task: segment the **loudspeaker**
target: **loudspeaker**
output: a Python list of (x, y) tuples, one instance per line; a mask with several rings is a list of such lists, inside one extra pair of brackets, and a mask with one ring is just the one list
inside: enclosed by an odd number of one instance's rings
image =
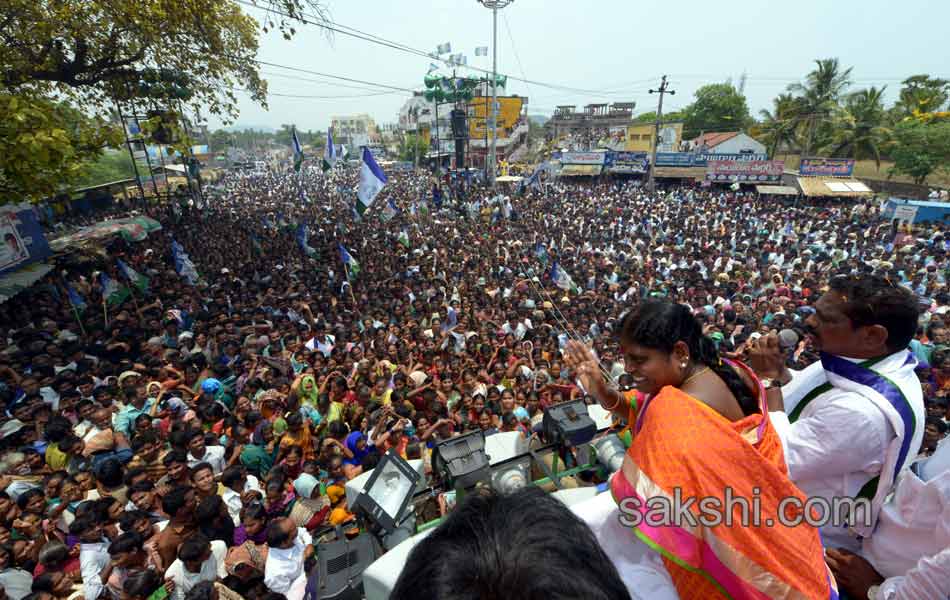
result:
[(459, 109), (453, 109), (450, 114), (451, 116), (451, 125), (453, 136), (456, 140), (468, 139), (467, 122), (466, 111)]
[(432, 469), (442, 477), (443, 482), (447, 488), (469, 488), (480, 482), (489, 482), (491, 478), (491, 471), (488, 458), (485, 452), (485, 438), (483, 432), (477, 431), (455, 437), (438, 443), (432, 454)]
[(465, 143), (461, 140), (456, 140), (455, 149), (456, 169), (461, 170), (465, 168), (464, 157)]
[(569, 400), (550, 406), (543, 414), (542, 427), (546, 442), (562, 445), (579, 446), (590, 441), (596, 433), (597, 427), (589, 415), (587, 407), (581, 400)]
[(316, 592), (309, 600), (360, 600), (363, 596), (362, 572), (382, 554), (377, 551), (373, 537), (364, 532), (352, 540), (342, 539), (317, 545), (317, 555), (319, 562), (319, 580), (315, 589), (307, 592)]

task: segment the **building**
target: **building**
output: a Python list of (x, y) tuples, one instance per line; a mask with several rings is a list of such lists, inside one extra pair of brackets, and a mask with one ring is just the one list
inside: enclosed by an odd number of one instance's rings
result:
[(338, 145), (346, 145), (352, 151), (362, 146), (381, 143), (381, 137), (374, 121), (368, 114), (360, 114), (351, 116), (335, 116), (331, 118), (331, 124), (334, 143)]
[[(627, 126), (624, 150), (636, 152), (652, 152), (656, 128), (655, 123), (639, 123)], [(660, 125), (660, 142), (657, 152), (676, 152), (681, 149), (683, 122), (668, 122)]]
[[(430, 158), (436, 158), (436, 152), (454, 157), (456, 140), (453, 133), (451, 111), (457, 107), (465, 110), (467, 122), (465, 129), (468, 135), (465, 152), (467, 166), (483, 168), (486, 161), (487, 149), (491, 142), (485, 113), (490, 112), (490, 90), (482, 84), (475, 89), (475, 97), (466, 103), (455, 104), (451, 103), (436, 103), (425, 99), (423, 92), (416, 92), (404, 103), (399, 112), (397, 127), (401, 133), (418, 133), (431, 147)], [(504, 95), (504, 88), (499, 85), (497, 136), (496, 147), (498, 160), (516, 161), (526, 142), (529, 127), (525, 110), (528, 98), (515, 95)]]
[(705, 133), (688, 142), (692, 151), (719, 154), (767, 154), (767, 147), (745, 133), (737, 132), (725, 132)]
[(621, 150), (625, 148), (627, 129), (633, 117), (635, 102), (619, 102), (611, 104), (587, 104), (581, 112), (576, 110), (576, 105), (562, 105), (557, 107), (552, 117), (545, 125), (546, 138), (565, 150), (580, 151), (602, 148)]

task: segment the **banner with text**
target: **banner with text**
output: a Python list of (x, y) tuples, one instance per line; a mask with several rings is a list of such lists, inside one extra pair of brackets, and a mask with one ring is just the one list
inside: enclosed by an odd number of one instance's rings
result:
[(610, 173), (621, 174), (640, 174), (648, 172), (649, 160), (647, 152), (634, 152), (618, 151), (616, 152), (608, 152), (605, 161), (605, 165)]
[(709, 160), (706, 165), (706, 179), (715, 182), (768, 182), (780, 180), (784, 169), (784, 162), (780, 160), (769, 161), (765, 160)]
[(679, 167), (689, 167), (694, 166), (695, 155), (691, 153), (679, 152), (657, 152), (656, 157), (656, 166)]
[(833, 158), (802, 158), (800, 165), (799, 174), (805, 176), (831, 176), (848, 177), (852, 176), (855, 162), (853, 159)]
[(709, 161), (729, 161), (746, 162), (767, 161), (769, 157), (765, 154), (730, 154), (708, 153), (666, 152), (657, 152), (656, 166), (675, 167), (698, 167), (707, 166)]
[(3, 239), (0, 245), (0, 274), (5, 273), (44, 259), (50, 255), (51, 251), (35, 213), (32, 205), (24, 203), (16, 205), (10, 205), (0, 208), (0, 235)]
[(605, 156), (605, 152), (563, 152), (560, 157), (561, 164), (579, 164), (602, 165), (604, 164)]

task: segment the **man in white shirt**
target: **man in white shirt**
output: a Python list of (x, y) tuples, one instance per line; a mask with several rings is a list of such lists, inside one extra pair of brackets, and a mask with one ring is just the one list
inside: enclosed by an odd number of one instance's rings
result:
[(80, 565), (83, 584), (83, 594), (86, 599), (97, 600), (105, 590), (105, 583), (102, 579), (101, 574), (111, 560), (108, 550), (109, 543), (103, 540), (101, 526), (93, 515), (85, 515), (81, 518), (77, 518), (70, 526), (70, 533), (79, 536), (80, 544)]
[(856, 598), (869, 598), (873, 600), (945, 600), (950, 589), (950, 445), (941, 444), (933, 455), (926, 460), (926, 469), (920, 469), (920, 461), (903, 472), (895, 491), (881, 510), (877, 528), (872, 537), (864, 540), (860, 556), (846, 551), (828, 550), (827, 560), (841, 589)]
[(287, 595), (288, 600), (293, 600), (291, 590), (305, 590), (307, 574), (305, 570), (305, 561), (315, 554), (311, 537), (304, 528), (298, 528), (290, 518), (281, 518), (273, 521), (268, 525), (267, 538), (269, 549), (265, 564), (264, 583), (271, 591)]
[(821, 528), (825, 545), (858, 551), (861, 537), (870, 536), (885, 498), (892, 488), (898, 473), (914, 459), (923, 437), (925, 411), (920, 384), (915, 375), (916, 360), (907, 348), (917, 329), (918, 306), (914, 294), (878, 276), (840, 276), (830, 280), (830, 290), (820, 298), (806, 324), (814, 345), (821, 351), (821, 361), (792, 376), (786, 366), (776, 335), (765, 336), (753, 342), (747, 357), (767, 389), (770, 418), (781, 439), (790, 477), (809, 497), (822, 497), (830, 503), (836, 498), (865, 498), (870, 504), (870, 511), (857, 508), (848, 525), (830, 523)]
[(243, 498), (250, 493), (257, 493), (260, 499), (263, 495), (258, 479), (252, 475), (248, 475), (246, 469), (241, 465), (232, 465), (224, 470), (220, 479), (224, 489), (221, 493), (222, 499), (228, 508), (229, 513), (236, 527), (240, 525), (240, 512), (244, 505)]
[(225, 452), (225, 448), (221, 446), (205, 446), (204, 432), (201, 428), (192, 430), (189, 434), (190, 438), (188, 442), (188, 468), (193, 467), (200, 463), (205, 462), (211, 465), (214, 473), (216, 476), (222, 473), (226, 465), (224, 456)]
[(209, 541), (203, 534), (195, 533), (183, 541), (177, 552), (177, 558), (169, 567), (165, 573), (165, 579), (171, 579), (174, 583), (174, 590), (171, 595), (171, 600), (183, 600), (186, 594), (199, 583), (203, 581), (213, 582), (226, 577), (225, 558), (227, 551), (227, 546), (223, 541), (217, 540)]

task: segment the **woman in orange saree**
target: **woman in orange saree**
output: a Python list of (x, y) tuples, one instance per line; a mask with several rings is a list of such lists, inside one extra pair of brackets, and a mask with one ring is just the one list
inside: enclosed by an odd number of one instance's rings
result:
[[(633, 437), (622, 468), (611, 480), (611, 492), (620, 506), (621, 521), (632, 529), (632, 535), (660, 554), (681, 599), (837, 599), (835, 586), (825, 564), (818, 529), (803, 522), (797, 526), (785, 526), (778, 516), (781, 506), (785, 520), (799, 516), (806, 499), (788, 477), (780, 441), (768, 419), (764, 388), (746, 366), (723, 360), (687, 307), (666, 302), (649, 301), (628, 312), (620, 327), (620, 343), (624, 352), (626, 369), (646, 399), (641, 405), (622, 403), (623, 396), (608, 387), (590, 350), (578, 343), (568, 345), (568, 361), (587, 390), (606, 408), (629, 418)], [(669, 512), (678, 497), (685, 510)]]

